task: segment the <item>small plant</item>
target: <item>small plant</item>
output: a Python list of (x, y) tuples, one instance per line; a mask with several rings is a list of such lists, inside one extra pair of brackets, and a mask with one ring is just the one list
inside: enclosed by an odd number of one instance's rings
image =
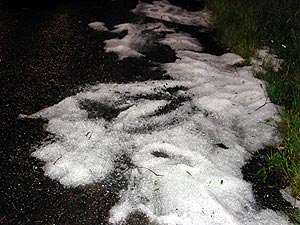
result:
[[(266, 81), (268, 95), (272, 102), (281, 106), (280, 114), (282, 119), (276, 125), (282, 137), (282, 143), (269, 156), (268, 167), (261, 168), (258, 172), (261, 176), (263, 180), (267, 179), (268, 174), (275, 170), (281, 171), (288, 179), (291, 185), (293, 196), (299, 199), (300, 195), (300, 43), (300, 1), (290, 0), (275, 0), (271, 1), (267, 0), (207, 0), (208, 7), (212, 12), (213, 15), (212, 24), (217, 33), (217, 40), (231, 51), (240, 55), (248, 61), (255, 55), (256, 50), (266, 46), (280, 59), (281, 64), (279, 70), (274, 70), (273, 66), (267, 62), (263, 64), (263, 71), (255, 73), (258, 78)], [(287, 212), (291, 221), (296, 224), (300, 224), (300, 215), (299, 210), (296, 210)]]
[(295, 224), (300, 224), (300, 209), (298, 208), (292, 208), (294, 209), (290, 209), (286, 211), (287, 215), (289, 215), (290, 221)]
[(258, 170), (257, 175), (262, 178), (264, 182), (265, 182), (268, 176), (268, 172), (269, 172), (268, 168), (267, 168), (264, 166), (263, 166)]
[(154, 191), (158, 191), (159, 189), (158, 181), (156, 180), (155, 179), (153, 183), (154, 185)]

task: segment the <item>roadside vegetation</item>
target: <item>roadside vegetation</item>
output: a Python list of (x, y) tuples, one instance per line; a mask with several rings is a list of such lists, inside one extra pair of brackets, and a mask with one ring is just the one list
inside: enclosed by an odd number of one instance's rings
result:
[[(217, 32), (217, 40), (224, 46), (228, 47), (229, 50), (238, 54), (245, 58), (247, 63), (251, 62), (251, 57), (255, 57), (256, 50), (264, 47), (268, 47), (272, 53), (277, 55), (279, 59), (282, 59), (281, 68), (276, 72), (267, 61), (263, 66), (265, 72), (256, 72), (258, 78), (266, 81), (268, 94), (272, 102), (282, 106), (281, 115), (282, 121), (277, 123), (278, 130), (280, 131), (283, 140), (280, 146), (275, 146), (273, 151), (269, 156), (269, 164), (268, 168), (264, 168), (267, 174), (275, 170), (279, 170), (288, 178), (293, 195), (296, 199), (300, 199), (300, 1), (293, 0), (207, 0), (207, 4), (209, 9), (213, 15), (212, 24)], [(300, 212), (297, 210), (289, 213), (290, 219), (296, 224), (300, 224)]]

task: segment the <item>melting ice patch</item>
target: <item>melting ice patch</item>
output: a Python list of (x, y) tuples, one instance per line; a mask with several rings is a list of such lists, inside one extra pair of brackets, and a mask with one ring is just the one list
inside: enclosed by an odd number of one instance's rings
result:
[(132, 10), (137, 15), (149, 17), (170, 22), (182, 24), (186, 25), (199, 26), (208, 27), (208, 22), (210, 17), (208, 11), (205, 10), (193, 12), (190, 12), (186, 10), (176, 6), (171, 5), (167, 0), (163, 0), (161, 1), (155, 1), (151, 4), (143, 2), (140, 2), (136, 7), (136, 8)]
[(96, 22), (89, 23), (88, 26), (93, 29), (97, 31), (108, 31), (108, 30), (104, 23), (103, 22), (95, 21)]
[(159, 32), (174, 32), (172, 29), (166, 28), (166, 26), (161, 23), (136, 24), (126, 23), (124, 24), (120, 24), (115, 26), (115, 30), (112, 31), (118, 33), (123, 31), (127, 31), (127, 35), (120, 39), (119, 38), (107, 40), (105, 42), (105, 50), (108, 52), (113, 52), (117, 53), (120, 59), (131, 57), (138, 57), (145, 56), (140, 52), (142, 51), (154, 42), (159, 40)]
[(106, 52), (114, 52), (118, 54), (120, 60), (121, 59), (129, 57), (139, 57), (144, 55), (138, 52), (140, 48), (145, 42), (140, 33), (141, 30), (138, 25), (130, 24), (131, 23), (127, 23), (125, 24), (121, 24), (114, 27), (117, 28), (113, 31), (116, 32), (127, 31), (128, 33), (124, 38), (120, 39), (114, 39), (106, 40), (105, 43), (105, 48)]
[[(105, 180), (109, 174), (115, 170), (119, 158), (125, 155), (131, 160), (133, 166), (129, 166), (126, 174), (129, 178), (128, 188), (120, 193), (120, 202), (110, 210), (110, 223), (117, 224), (124, 222), (130, 214), (138, 211), (147, 215), (151, 221), (161, 224), (188, 225), (209, 224), (240, 224), (253, 225), (288, 224), (287, 219), (271, 210), (257, 210), (250, 184), (244, 181), (241, 172), (241, 168), (254, 151), (266, 145), (278, 142), (279, 138), (276, 129), (269, 122), (270, 118), (279, 119), (276, 108), (272, 103), (264, 104), (269, 100), (266, 96), (263, 83), (254, 78), (250, 67), (232, 68), (233, 63), (241, 62), (242, 58), (234, 54), (225, 54), (220, 57), (193, 51), (201, 51), (201, 47), (196, 40), (184, 33), (178, 33), (160, 23), (143, 24), (123, 24), (116, 26), (115, 32), (128, 31), (123, 39), (106, 40), (106, 50), (118, 53), (120, 58), (142, 56), (141, 50), (154, 39), (168, 45), (175, 50), (178, 59), (174, 62), (160, 65), (173, 80), (152, 81), (121, 84), (98, 84), (64, 100), (53, 106), (31, 115), (32, 118), (42, 117), (48, 119), (47, 130), (55, 135), (55, 140), (45, 143), (32, 154), (45, 162), (45, 174), (67, 186), (76, 186)], [(163, 12), (171, 19), (187, 24), (198, 17), (177, 7), (173, 7), (166, 1), (149, 3), (140, 3), (135, 10), (136, 13), (144, 13), (154, 17)]]
[(167, 34), (166, 36), (160, 43), (170, 46), (173, 50), (188, 50), (201, 52), (203, 50), (200, 43), (194, 38), (193, 39), (190, 35), (186, 33), (181, 32), (179, 33), (175, 33)]
[[(118, 223), (125, 220), (130, 213), (140, 211), (148, 215), (151, 220), (163, 224), (288, 224), (285, 218), (270, 210), (257, 210), (250, 185), (243, 180), (240, 169), (252, 152), (268, 144), (278, 141), (277, 131), (267, 123), (269, 118), (279, 119), (274, 104), (268, 104), (259, 109), (266, 99), (264, 89), (260, 81), (252, 77), (250, 68), (233, 69), (230, 65), (239, 60), (238, 56), (231, 54), (215, 56), (187, 51), (178, 51), (178, 61), (162, 65), (174, 80), (154, 81), (123, 84), (100, 84), (90, 88), (55, 105), (32, 115), (32, 117), (43, 117), (49, 120), (46, 130), (56, 135), (56, 142), (46, 143), (32, 154), (45, 161), (45, 173), (52, 178), (59, 180), (62, 184), (74, 186), (101, 181), (114, 169), (116, 160), (124, 154), (130, 157), (134, 166), (128, 170), (129, 182), (128, 190), (122, 191), (120, 203), (111, 209), (111, 223)], [(103, 113), (108, 108), (117, 111), (113, 118), (107, 119)], [(86, 102), (98, 102), (87, 108)], [(99, 116), (88, 117), (91, 112)]]
[[(203, 50), (201, 45), (198, 40), (183, 32), (176, 32), (173, 28), (169, 28), (161, 22), (149, 23), (145, 24), (137, 23), (135, 24), (131, 23), (127, 23), (116, 25), (112, 31), (116, 33), (127, 32), (127, 34), (122, 38), (118, 38), (107, 40), (105, 42), (105, 48), (106, 52), (113, 52), (117, 54), (120, 60), (130, 57), (144, 57), (143, 52), (152, 45), (157, 44), (162, 44), (170, 46), (174, 50), (187, 50), (199, 52)], [(165, 21), (171, 21), (175, 23), (180, 23), (197, 26), (207, 26), (207, 24), (208, 14), (206, 11), (196, 12), (189, 12), (179, 7), (173, 6), (167, 1), (155, 1), (151, 4), (140, 2), (133, 11), (135, 14), (140, 15), (142, 14), (148, 17), (156, 18)], [(96, 21), (96, 24), (88, 25), (96, 28), (104, 25)]]
[(115, 29), (111, 32), (119, 33), (126, 30), (127, 34), (121, 39), (117, 38), (108, 40), (105, 41), (105, 48), (106, 52), (112, 52), (117, 53), (120, 59), (131, 57), (142, 57), (145, 55), (141, 52), (144, 52), (153, 45), (158, 43), (170, 46), (174, 50), (189, 50), (198, 52), (202, 52), (202, 46), (196, 39), (192, 37), (188, 34), (183, 32), (176, 33), (174, 29), (168, 28), (162, 23), (133, 24), (129, 23), (115, 25)]

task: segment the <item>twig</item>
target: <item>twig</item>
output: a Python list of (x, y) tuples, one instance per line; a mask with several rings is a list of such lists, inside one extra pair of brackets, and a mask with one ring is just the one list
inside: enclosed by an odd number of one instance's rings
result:
[(5, 220), (6, 216), (4, 216), (0, 219), (0, 223), (1, 223)]
[(265, 91), (264, 87), (260, 82), (260, 87), (261, 87), (263, 91), (265, 96), (266, 96), (265, 102), (264, 104), (256, 109), (254, 110), (257, 111), (266, 105), (272, 102), (268, 102), (268, 98), (267, 95), (268, 96), (266, 91)]
[(54, 161), (53, 164), (54, 166), (56, 164), (58, 160), (62, 158), (62, 155)]
[(139, 169), (140, 168), (149, 170), (151, 172), (156, 176), (165, 176), (163, 175), (157, 174), (157, 173), (150, 169), (146, 167), (143, 167), (137, 166), (135, 167)]
[(254, 110), (257, 111), (266, 105), (272, 102), (265, 102), (265, 103), (256, 109)]

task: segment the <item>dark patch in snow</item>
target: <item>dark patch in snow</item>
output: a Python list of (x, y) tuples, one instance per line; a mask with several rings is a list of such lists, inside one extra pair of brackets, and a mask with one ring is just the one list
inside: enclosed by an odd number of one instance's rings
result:
[(158, 80), (172, 79), (167, 75), (166, 75), (164, 71), (157, 67), (156, 63), (153, 63), (148, 59), (144, 57), (136, 58), (126, 58), (120, 61), (115, 53), (107, 53), (103, 59), (103, 64), (102, 66), (104, 70), (104, 75), (101, 71), (101, 66), (98, 70), (99, 76), (97, 81), (104, 82), (126, 83), (134, 80), (135, 81)]
[(156, 43), (150, 46), (146, 46), (146, 48), (145, 49), (140, 51), (141, 53), (145, 55), (148, 60), (155, 62), (162, 63), (166, 63), (173, 62), (177, 59), (175, 51), (173, 50), (168, 46)]
[(112, 206), (113, 206), (119, 201), (120, 197), (120, 192), (123, 190), (127, 189), (128, 183), (127, 176), (126, 178), (125, 172), (134, 167), (134, 165), (133, 164), (128, 156), (124, 154), (124, 155), (119, 156), (115, 161), (115, 166), (114, 170), (110, 173), (104, 181), (103, 180), (102, 186), (105, 187), (105, 192), (100, 193), (98, 193), (103, 195), (99, 198), (101, 198), (99, 202), (99, 215), (98, 222), (95, 224), (108, 224), (109, 212)]
[(285, 175), (276, 170), (270, 173), (268, 177), (264, 181), (263, 177), (258, 175), (259, 171), (264, 168), (268, 168), (268, 154), (275, 150), (271, 147), (267, 147), (256, 152), (248, 162), (243, 166), (242, 171), (245, 180), (252, 183), (252, 187), (255, 197), (256, 201), (258, 202), (260, 206), (264, 208), (268, 208), (274, 210), (283, 210), (292, 208), (292, 205), (283, 198), (281, 192), (280, 194), (280, 189), (284, 189), (290, 185), (286, 179)]
[(214, 145), (218, 146), (217, 147), (225, 149), (228, 149), (228, 147), (222, 143), (218, 143)]
[[(164, 84), (162, 89), (157, 89), (153, 90), (158, 92), (154, 94), (149, 94), (147, 95), (143, 94), (139, 94), (135, 96), (129, 96), (129, 98), (135, 99), (139, 99), (158, 100), (174, 100), (178, 98), (176, 95), (178, 91), (184, 91), (189, 89), (183, 86), (167, 87), (168, 83)], [(186, 100), (189, 100), (189, 98), (186, 98)], [(182, 96), (181, 98), (183, 98)]]
[(139, 94), (133, 97), (130, 98), (134, 99), (141, 99), (156, 100), (170, 100), (174, 97), (172, 96), (162, 92), (155, 94), (149, 94), (147, 95), (143, 94)]
[(163, 86), (166, 87), (162, 90), (169, 93), (172, 95), (178, 92), (179, 91), (184, 91), (188, 90), (188, 88), (183, 86), (179, 86), (171, 87), (167, 88), (166, 86), (167, 84)]
[(108, 121), (110, 121), (118, 116), (120, 112), (121, 112), (129, 108), (130, 107), (124, 108), (115, 108), (115, 107), (108, 104), (103, 103), (95, 101), (89, 100), (84, 100), (79, 103), (79, 107), (82, 109), (86, 110), (88, 113), (88, 118), (90, 119), (94, 119), (103, 118)]
[(181, 106), (182, 106), (183, 103), (190, 100), (190, 98), (188, 97), (181, 97), (181, 96), (176, 98), (172, 100), (171, 101), (171, 102), (162, 107), (161, 107), (152, 114), (151, 116), (158, 116), (164, 114), (170, 113), (170, 112), (175, 110)]
[(155, 151), (150, 154), (154, 155), (156, 157), (166, 158), (170, 158), (171, 157), (167, 154), (163, 152)]
[[(125, 130), (127, 133), (138, 134), (136, 133), (145, 134), (151, 133), (155, 131), (165, 130), (167, 128), (165, 127), (171, 128), (171, 127), (176, 125), (182, 121), (184, 119), (180, 118), (173, 118), (169, 120), (164, 122), (163, 124), (161, 123), (155, 123), (155, 121), (153, 121), (150, 119), (153, 119), (150, 117), (144, 118), (148, 120), (149, 121), (143, 123), (138, 127), (130, 128), (132, 127), (126, 128), (125, 129)], [(151, 120), (151, 121), (152, 122), (148, 123), (147, 122), (150, 121)]]
[(147, 216), (143, 213), (138, 211), (134, 211), (136, 212), (131, 213), (128, 217), (124, 223), (124, 225), (158, 225), (157, 223), (151, 222)]
[(169, 103), (164, 106), (161, 107), (152, 114), (147, 117), (159, 116), (160, 115), (169, 113), (175, 110), (180, 107), (183, 103), (191, 100), (191, 98), (187, 96), (176, 96), (177, 92), (187, 90), (187, 88), (183, 86), (178, 86), (167, 88), (167, 83), (163, 86), (164, 88), (156, 90), (153, 90), (159, 92), (156, 94), (142, 95), (144, 94), (137, 95), (131, 98), (135, 99), (139, 99), (160, 100), (166, 100), (170, 101)]
[(148, 117), (160, 116), (159, 115), (170, 113), (180, 107), (183, 103), (191, 100), (191, 98), (187, 96), (176, 96), (177, 92), (181, 90), (186, 90), (186, 88), (182, 86), (178, 86), (174, 87), (166, 88), (165, 84), (164, 86), (165, 88), (158, 90), (157, 89), (158, 93), (156, 94), (143, 95), (143, 94), (132, 97), (130, 98), (136, 99), (140, 99), (159, 100), (166, 100), (170, 101), (169, 103), (164, 106), (163, 106), (158, 109), (153, 113), (147, 116)]

